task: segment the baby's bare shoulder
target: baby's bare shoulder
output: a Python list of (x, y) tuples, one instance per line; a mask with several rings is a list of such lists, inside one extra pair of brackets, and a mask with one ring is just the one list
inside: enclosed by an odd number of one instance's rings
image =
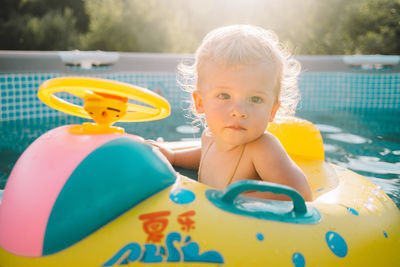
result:
[(257, 139), (253, 141), (248, 144), (249, 148), (256, 150), (254, 151), (267, 149), (269, 150), (274, 149), (278, 149), (282, 147), (279, 140), (273, 135), (271, 133), (267, 132), (264, 133), (264, 134)]
[(266, 159), (270, 162), (275, 164), (276, 162), (286, 158), (287, 155), (285, 150), (278, 139), (273, 135), (267, 132), (259, 138), (248, 144), (248, 147), (246, 147), (247, 152), (254, 162), (262, 162), (263, 165), (267, 162)]

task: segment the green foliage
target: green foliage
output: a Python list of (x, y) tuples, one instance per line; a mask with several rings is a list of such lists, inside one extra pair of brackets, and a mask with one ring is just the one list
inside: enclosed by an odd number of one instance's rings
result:
[[(85, 2), (90, 18), (89, 33), (83, 39), (83, 45), (85, 49), (95, 49), (123, 51), (150, 52), (184, 52), (187, 45), (191, 42), (188, 38), (181, 40), (183, 30), (181, 24), (185, 19), (176, 9), (170, 8), (175, 2), (171, 1), (148, 0), (146, 1), (138, 0), (89, 0)], [(185, 30), (190, 32), (190, 27)]]
[[(93, 49), (125, 51), (136, 51), (141, 52), (145, 51), (154, 52), (161, 52), (161, 48), (165, 42), (165, 36), (161, 32), (162, 24), (158, 17), (159, 13), (151, 12), (154, 1), (137, 1), (115, 0), (94, 0), (90, 1), (86, 1), (86, 7), (91, 15), (91, 19), (89, 27), (90, 31), (84, 38), (84, 44), (87, 49)], [(148, 24), (154, 25), (154, 27), (149, 28)], [(149, 14), (144, 17), (143, 14)]]
[(328, 1), (314, 0), (202, 0), (79, 0), (58, 1), (50, 0), (3, 0), (0, 16), (0, 49), (68, 50), (72, 49), (91, 50), (147, 52), (193, 53), (203, 37), (210, 30), (223, 25), (242, 23), (258, 25), (275, 31), (283, 42), (296, 54), (400, 54), (400, 0), (332, 0)]
[[(5, 0), (5, 8), (0, 12), (1, 16), (0, 21), (0, 38), (3, 42), (0, 42), (0, 49), (21, 50), (62, 50), (75, 49), (80, 45), (79, 34), (84, 31), (85, 27), (87, 28), (88, 16), (82, 16), (79, 5), (75, 5), (75, 9), (73, 9), (71, 4), (80, 2), (78, 1), (66, 1), (67, 3), (62, 3), (65, 1), (38, 0)], [(79, 18), (75, 14), (81, 14)]]
[(385, 54), (400, 54), (400, 0), (372, 0), (364, 1), (358, 0), (353, 3), (353, 7), (351, 9), (351, 13), (346, 19), (345, 23), (348, 27), (346, 30), (345, 34), (347, 38), (352, 40), (349, 47), (349, 52), (372, 54), (376, 53)]
[(58, 10), (53, 10), (47, 13), (42, 18), (34, 17), (29, 19), (26, 26), (29, 31), (36, 38), (33, 38), (33, 45), (44, 50), (53, 50), (74, 49), (79, 44), (78, 33), (76, 26), (76, 18), (74, 17), (71, 9), (67, 8), (62, 12)]

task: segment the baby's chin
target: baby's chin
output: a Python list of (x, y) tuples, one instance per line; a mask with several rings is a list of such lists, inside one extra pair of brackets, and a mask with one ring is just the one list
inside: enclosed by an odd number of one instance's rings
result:
[(225, 138), (223, 141), (231, 146), (238, 146), (247, 144), (255, 142), (260, 139), (263, 135), (263, 134), (252, 137), (235, 137)]

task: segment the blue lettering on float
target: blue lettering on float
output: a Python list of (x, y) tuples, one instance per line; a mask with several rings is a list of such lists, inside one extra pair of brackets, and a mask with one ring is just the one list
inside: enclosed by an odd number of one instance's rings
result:
[(167, 262), (178, 262), (181, 260), (181, 256), (178, 250), (174, 245), (174, 241), (181, 242), (181, 236), (179, 233), (175, 232), (170, 232), (172, 233), (169, 233), (166, 239), (166, 243), (168, 254)]
[(157, 249), (160, 248), (160, 250), (161, 251), (161, 247), (157, 247), (155, 244), (145, 244), (144, 247), (145, 247), (144, 252), (144, 254), (141, 260), (142, 261), (145, 263), (158, 263), (163, 261), (163, 256), (160, 251), (157, 255)]
[(131, 262), (135, 261), (139, 259), (141, 255), (141, 248), (139, 244), (135, 243), (130, 243), (117, 252), (111, 259), (106, 262), (103, 266), (112, 266), (119, 261), (121, 257), (125, 255), (128, 251), (129, 252), (128, 257), (124, 259), (121, 263), (121, 265), (126, 264), (128, 263), (126, 262)]
[(190, 236), (186, 237), (183, 246), (177, 247), (175, 243), (181, 243), (182, 239), (181, 234), (177, 232), (170, 232), (166, 238), (166, 250), (164, 246), (158, 246), (154, 244), (145, 244), (142, 252), (142, 247), (137, 243), (131, 243), (126, 245), (122, 248), (110, 259), (103, 265), (104, 267), (109, 266), (113, 266), (116, 264), (121, 265), (125, 265), (139, 260), (144, 263), (152, 263), (173, 262), (194, 262), (217, 263), (224, 263), (224, 259), (220, 253), (214, 250), (207, 251), (201, 254), (200, 253), (200, 248), (198, 243), (191, 241)]

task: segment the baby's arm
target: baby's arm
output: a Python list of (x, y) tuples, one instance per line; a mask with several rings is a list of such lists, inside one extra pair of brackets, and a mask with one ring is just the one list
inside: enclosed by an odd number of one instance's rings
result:
[[(261, 179), (270, 182), (286, 185), (292, 187), (300, 193), (306, 201), (312, 201), (312, 194), (311, 189), (306, 177), (303, 172), (293, 161), (288, 155), (277, 138), (266, 132), (264, 136), (249, 145), (252, 152), (252, 161), (257, 172)], [(281, 199), (277, 194), (271, 198), (277, 199)], [(256, 193), (259, 192), (254, 192), (254, 198)], [(270, 198), (271, 194), (267, 197)]]
[(174, 151), (174, 158), (173, 163), (170, 164), (178, 166), (188, 169), (198, 169), (200, 161), (201, 153), (201, 149), (199, 146), (198, 148), (186, 149), (182, 150)]
[(176, 151), (170, 149), (163, 145), (162, 142), (158, 142), (151, 140), (146, 140), (146, 142), (158, 148), (160, 151), (167, 159), (171, 164), (172, 165), (181, 167), (189, 169), (196, 169), (200, 166), (199, 165), (201, 154), (201, 149), (200, 147), (189, 149), (176, 150)]

